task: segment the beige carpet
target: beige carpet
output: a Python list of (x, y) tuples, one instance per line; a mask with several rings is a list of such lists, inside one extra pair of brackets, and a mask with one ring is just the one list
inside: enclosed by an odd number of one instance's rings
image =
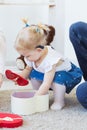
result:
[[(71, 94), (67, 95), (66, 93), (66, 99), (65, 97), (66, 103), (66, 105), (64, 109), (60, 111), (53, 111), (49, 109), (48, 111), (40, 113), (38, 113), (26, 116), (23, 116), (23, 120), (24, 120), (23, 126), (16, 128), (13, 129), (16, 130), (87, 130), (87, 110), (84, 109), (78, 102), (75, 95), (75, 89), (74, 89)], [(10, 97), (12, 92), (16, 90), (28, 91), (31, 87), (30, 86), (22, 87), (15, 86), (11, 81), (6, 80), (3, 84), (3, 85), (0, 90), (0, 112), (11, 112), (10, 101)], [(50, 104), (52, 104), (53, 98), (52, 92), (50, 92)], [(7, 128), (1, 128), (1, 130), (7, 130)]]

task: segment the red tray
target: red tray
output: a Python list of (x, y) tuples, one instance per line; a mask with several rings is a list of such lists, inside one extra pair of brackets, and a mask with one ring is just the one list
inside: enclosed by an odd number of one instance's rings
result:
[(6, 70), (5, 72), (6, 76), (9, 80), (15, 80), (19, 86), (24, 86), (28, 84), (29, 82), (29, 81), (19, 75), (15, 73), (10, 70)]
[(3, 127), (12, 128), (21, 126), (23, 123), (23, 118), (20, 116), (16, 114), (6, 113), (0, 113), (0, 127), (2, 128)]

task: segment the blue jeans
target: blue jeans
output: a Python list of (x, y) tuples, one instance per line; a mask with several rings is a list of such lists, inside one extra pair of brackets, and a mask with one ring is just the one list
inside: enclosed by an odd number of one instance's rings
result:
[(70, 39), (75, 51), (77, 58), (78, 62), (83, 73), (84, 80), (86, 80), (87, 82), (87, 23), (82, 22), (79, 22), (72, 24), (70, 28), (69, 35)]
[(80, 103), (83, 107), (87, 109), (87, 81), (83, 83), (78, 86), (76, 92), (77, 98)]
[[(78, 62), (83, 73), (84, 80), (87, 81), (87, 23), (82, 22), (78, 22), (76, 23), (75, 23), (70, 26), (69, 35), (70, 39), (75, 51), (77, 58)], [(83, 107), (87, 109), (87, 82), (83, 82), (85, 83), (80, 84), (77, 89), (76, 92), (77, 98)]]

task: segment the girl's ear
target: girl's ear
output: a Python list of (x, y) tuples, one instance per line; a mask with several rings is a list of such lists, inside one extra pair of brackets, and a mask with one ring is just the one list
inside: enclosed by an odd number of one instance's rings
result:
[(40, 52), (43, 50), (40, 48), (36, 48), (37, 51)]

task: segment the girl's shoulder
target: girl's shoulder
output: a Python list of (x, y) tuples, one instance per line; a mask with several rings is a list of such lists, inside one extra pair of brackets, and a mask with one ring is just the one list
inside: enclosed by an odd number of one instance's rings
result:
[(55, 64), (56, 63), (61, 59), (63, 59), (63, 55), (56, 51), (53, 47), (49, 46), (47, 46), (48, 50), (48, 53), (46, 58), (46, 62), (49, 62), (51, 64)]
[(47, 46), (48, 51), (47, 55), (43, 61), (40, 67), (43, 68), (44, 72), (47, 72), (51, 70), (53, 65), (58, 63), (59, 60), (62, 59), (62, 55), (58, 53), (55, 49), (50, 46)]

